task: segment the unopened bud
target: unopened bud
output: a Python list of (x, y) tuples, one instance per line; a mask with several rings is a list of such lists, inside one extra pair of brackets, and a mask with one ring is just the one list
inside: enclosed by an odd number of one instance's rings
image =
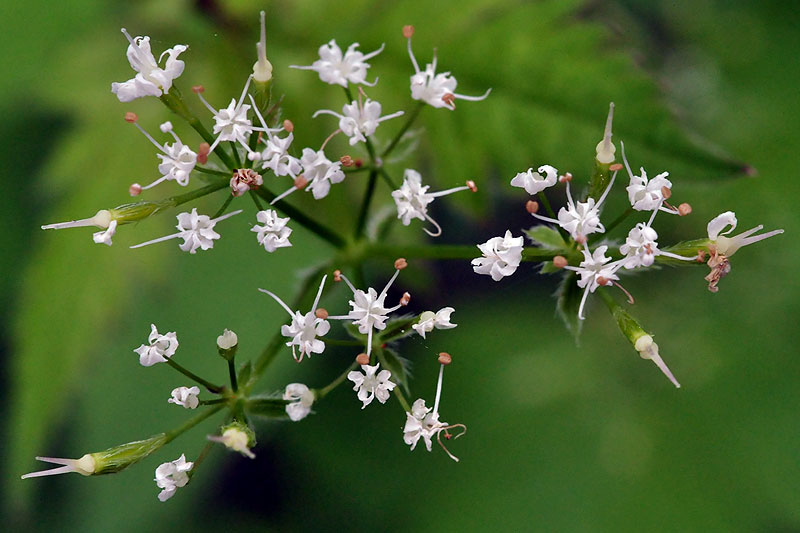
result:
[(452, 362), (452, 358), (450, 354), (446, 352), (441, 352), (438, 356), (438, 362), (443, 365), (448, 365)]
[(201, 164), (206, 164), (208, 160), (208, 156), (210, 152), (210, 146), (208, 142), (204, 142), (199, 145), (197, 153), (197, 161)]
[(341, 275), (341, 271), (337, 269), (333, 273), (334, 280), (335, 282), (339, 282), (342, 280)]
[(133, 123), (137, 122), (138, 118), (137, 114), (132, 112), (126, 112), (124, 116), (124, 120), (129, 123)]
[(403, 37), (407, 39), (412, 37), (414, 33), (415, 29), (413, 25), (407, 25), (403, 26), (402, 31)]
[(474, 181), (472, 180), (468, 180), (466, 181), (466, 185), (470, 190), (470, 191), (474, 193), (477, 192), (478, 189)]
[(563, 175), (559, 177), (559, 182), (563, 183), (570, 182), (572, 181), (573, 177), (574, 176), (570, 173), (568, 172)]
[(238, 336), (232, 331), (225, 328), (223, 334), (217, 337), (216, 341), (219, 354), (224, 358), (229, 361), (233, 360), (234, 357), (238, 348)]
[(557, 268), (561, 269), (568, 265), (568, 261), (564, 256), (558, 255), (553, 258), (553, 265)]
[(623, 167), (623, 165), (619, 163), (616, 163), (611, 165), (610, 164), (609, 169), (610, 171), (615, 172), (621, 170)]
[(408, 265), (406, 259), (401, 257), (395, 260), (394, 265), (395, 269), (400, 270), (405, 269)]
[(204, 92), (204, 86), (202, 85), (196, 85), (191, 88), (192, 93), (199, 94)]
[(250, 449), (256, 445), (255, 434), (250, 427), (238, 421), (235, 421), (222, 427), (220, 436), (208, 436), (208, 440), (221, 443), (231, 450), (236, 451), (249, 458), (253, 459), (255, 456)]
[(286, 118), (283, 122), (283, 127), (286, 131), (290, 133), (293, 132), (294, 128), (293, 122)]
[(360, 365), (368, 365), (370, 361), (369, 356), (365, 353), (359, 353), (356, 358), (356, 362)]
[(685, 216), (691, 213), (692, 212), (692, 208), (690, 204), (686, 203), (683, 203), (678, 206), (678, 211), (680, 216)]
[(538, 212), (539, 206), (538, 202), (532, 200), (528, 200), (526, 203), (525, 207), (528, 213), (533, 214)]
[(406, 306), (410, 303), (411, 296), (409, 292), (404, 292), (399, 302), (401, 306)]
[(298, 189), (302, 189), (308, 184), (308, 180), (303, 176), (305, 175), (299, 175), (294, 181), (294, 187)]
[(315, 311), (315, 316), (323, 320), (327, 319), (329, 315), (328, 311), (324, 308), (317, 308)]
[(129, 192), (130, 196), (138, 196), (142, 191), (142, 187), (141, 185), (137, 183), (132, 183), (129, 188)]
[(358, 158), (355, 160), (355, 164), (356, 168), (361, 168), (363, 165), (363, 160), (362, 158)]
[(341, 165), (345, 167), (350, 167), (354, 165), (354, 161), (351, 156), (347, 155), (345, 155), (340, 158)]

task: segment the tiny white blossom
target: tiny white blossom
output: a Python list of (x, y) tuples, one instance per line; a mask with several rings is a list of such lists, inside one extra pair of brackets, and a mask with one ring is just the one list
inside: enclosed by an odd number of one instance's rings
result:
[(353, 390), (357, 391), (357, 397), (362, 403), (362, 409), (371, 403), (376, 397), (380, 403), (384, 403), (388, 400), (390, 393), (396, 386), (395, 382), (390, 381), (391, 375), (390, 371), (385, 369), (377, 372), (380, 365), (377, 364), (373, 366), (367, 365), (360, 365), (364, 373), (357, 371), (352, 371), (348, 373), (347, 378), (354, 383)]
[(117, 220), (111, 220), (107, 229), (103, 231), (93, 233), (93, 239), (95, 243), (101, 244), (112, 245), (112, 238), (115, 233), (117, 225)]
[(341, 115), (331, 110), (324, 109), (316, 111), (312, 117), (315, 118), (321, 114), (328, 114), (339, 118), (339, 129), (349, 138), (349, 143), (351, 146), (361, 142), (365, 142), (367, 137), (374, 134), (380, 122), (401, 116), (404, 112), (400, 111), (381, 117), (382, 108), (380, 103), (367, 98), (363, 105), (359, 100), (343, 106)]
[[(657, 243), (658, 235), (656, 231), (649, 225), (652, 223), (653, 216), (648, 224), (642, 223), (638, 223), (629, 233), (624, 244), (620, 248), (620, 253), (626, 256), (623, 260), (623, 266), (627, 269), (633, 269), (639, 267), (648, 267), (652, 265), (656, 256), (662, 255), (676, 259), (690, 261), (694, 261), (697, 256), (687, 257), (682, 256), (666, 251), (660, 250)], [(658, 210), (654, 210), (653, 214), (657, 213)]]
[(299, 383), (291, 383), (286, 386), (282, 399), (289, 401), (285, 408), (287, 414), (291, 420), (296, 422), (301, 420), (307, 416), (310, 412), (315, 399), (314, 394), (306, 385)]
[(345, 174), (342, 170), (340, 161), (333, 162), (327, 159), (323, 150), (315, 151), (310, 148), (304, 148), (302, 152), (301, 161), (304, 176), (309, 182), (306, 190), (312, 191), (313, 198), (317, 200), (326, 197), (330, 189), (330, 185), (342, 182), (345, 178)]
[(214, 231), (215, 225), (219, 222), (242, 212), (242, 210), (238, 210), (213, 219), (205, 215), (198, 215), (196, 207), (190, 213), (186, 212), (177, 215), (178, 223), (177, 228), (179, 232), (129, 247), (132, 248), (138, 248), (152, 244), (176, 238), (181, 238), (185, 241), (179, 246), (181, 250), (189, 252), (191, 254), (195, 254), (197, 249), (205, 250), (213, 248), (214, 240), (219, 239), (220, 235)]
[(182, 386), (172, 390), (171, 394), (171, 398), (168, 399), (168, 403), (173, 403), (181, 406), (187, 409), (196, 409), (199, 404), (198, 396), (201, 390), (196, 386), (190, 388)]
[(597, 288), (602, 285), (607, 286), (613, 285), (613, 282), (619, 279), (615, 272), (622, 266), (622, 261), (618, 261), (608, 264), (611, 258), (604, 256), (609, 246), (603, 245), (597, 247), (594, 252), (589, 252), (586, 246), (581, 250), (584, 256), (584, 260), (580, 263), (579, 267), (566, 266), (564, 268), (575, 271), (581, 276), (577, 282), (578, 286), (585, 289), (580, 304), (578, 314), (579, 319), (584, 320), (583, 311), (587, 297), (590, 292), (595, 292)]
[(531, 167), (525, 172), (518, 173), (510, 182), (512, 186), (524, 188), (529, 195), (534, 195), (557, 183), (557, 170), (553, 167), (549, 165), (543, 165), (538, 168), (538, 172), (534, 172)]
[(165, 66), (161, 68), (151, 52), (150, 45), (150, 40), (149, 36), (131, 38), (123, 27), (122, 32), (130, 43), (126, 53), (131, 66), (137, 73), (134, 78), (122, 83), (112, 83), (112, 91), (121, 102), (129, 102), (135, 99), (146, 96), (160, 96), (170, 90), (173, 80), (180, 76), (184, 69), (184, 62), (176, 58), (189, 47), (185, 45), (177, 45), (163, 52), (159, 58), (159, 63), (164, 55), (168, 56)]
[(434, 329), (450, 329), (458, 326), (450, 322), (450, 316), (455, 310), (451, 307), (445, 307), (435, 313), (431, 311), (426, 311), (420, 314), (419, 321), (417, 324), (413, 324), (412, 327), (421, 337), (426, 338), (426, 334)]
[(149, 344), (143, 344), (138, 348), (133, 351), (140, 355), (140, 364), (147, 367), (159, 363), (166, 362), (166, 360), (175, 354), (179, 345), (175, 331), (164, 334), (159, 334), (155, 325), (151, 323), (151, 332), (148, 338)]
[(166, 143), (160, 144), (134, 120), (133, 124), (161, 153), (156, 155), (161, 160), (158, 169), (162, 176), (148, 185), (141, 187), (142, 191), (148, 189), (164, 181), (173, 180), (182, 186), (188, 185), (191, 173), (195, 168), (197, 161), (197, 154), (184, 144), (173, 130), (172, 124), (168, 121), (161, 124), (159, 129), (164, 133), (170, 133), (175, 141), (173, 144)]
[(667, 179), (669, 172), (662, 172), (649, 180), (644, 168), (640, 167), (641, 176), (635, 176), (632, 172), (626, 157), (623, 142), (622, 147), (623, 160), (630, 180), (629, 184), (626, 188), (630, 202), (633, 208), (638, 211), (648, 211), (659, 210), (673, 214), (678, 214), (678, 211), (674, 209), (669, 209), (663, 206), (666, 199), (663, 192), (663, 188), (671, 189), (672, 185), (671, 181)]
[(456, 93), (457, 80), (448, 72), (436, 74), (437, 58), (435, 49), (432, 62), (427, 64), (425, 70), (421, 71), (412, 51), (410, 35), (408, 38), (408, 52), (416, 73), (410, 77), (411, 94), (413, 99), (422, 101), (436, 108), (444, 107), (451, 110), (455, 109), (454, 99), (461, 99), (471, 101), (479, 101), (485, 99), (490, 93), (492, 89), (488, 89), (482, 96), (469, 96)]
[(464, 190), (477, 190), (473, 182), (468, 181), (466, 185), (432, 193), (427, 192), (430, 186), (423, 186), (421, 182), (421, 175), (414, 169), (405, 169), (403, 182), (400, 189), (393, 191), (392, 195), (398, 211), (398, 218), (402, 220), (403, 225), (409, 225), (412, 219), (418, 219), (430, 222), (435, 228), (433, 232), (423, 228), (425, 232), (434, 237), (441, 235), (441, 227), (427, 212), (429, 206), (436, 198)]
[(226, 328), (222, 335), (218, 336), (216, 342), (219, 349), (224, 350), (229, 350), (238, 344), (238, 337), (236, 333)]
[(521, 261), (524, 241), (522, 237), (513, 237), (509, 229), (503, 237), (493, 237), (485, 243), (477, 245), (484, 257), (472, 259), (473, 271), (478, 274), (490, 275), (494, 281), (499, 281), (504, 277), (512, 275), (518, 267)]
[(189, 482), (188, 472), (193, 468), (194, 463), (185, 461), (185, 456), (183, 453), (179, 458), (171, 462), (162, 463), (155, 471), (155, 481), (158, 487), (162, 489), (157, 498), (162, 502), (166, 501), (174, 495), (178, 488), (183, 487)]
[(264, 226), (254, 225), (251, 231), (256, 232), (259, 244), (264, 246), (267, 252), (273, 252), (279, 248), (292, 246), (288, 239), (293, 230), (287, 226), (290, 219), (289, 217), (283, 218), (279, 217), (277, 212), (271, 209), (257, 212), (257, 220)]
[[(330, 326), (329, 322), (319, 315), (327, 316), (327, 313), (318, 313), (317, 308), (327, 276), (323, 277), (311, 310), (306, 314), (290, 309), (277, 295), (265, 289), (258, 290), (271, 296), (291, 316), (291, 324), (281, 326), (281, 334), (291, 340), (285, 344), (292, 348), (292, 355), (299, 364), (305, 355), (322, 354), (325, 348), (325, 343), (316, 337), (321, 337), (328, 333)], [(299, 346), (299, 357), (295, 351)]]
[(227, 141), (237, 143), (244, 148), (248, 154), (248, 158), (252, 160), (257, 158), (257, 154), (249, 146), (249, 136), (254, 130), (251, 120), (247, 116), (251, 106), (243, 103), (253, 76), (249, 76), (239, 100), (232, 99), (228, 106), (218, 110), (211, 106), (203, 96), (201, 92), (197, 92), (199, 98), (212, 114), (215, 122), (212, 132), (217, 136), (208, 151), (212, 153), (220, 142)]
[(375, 85), (366, 81), (367, 70), (370, 66), (366, 61), (382, 52), (384, 45), (382, 44), (380, 48), (368, 54), (364, 54), (356, 49), (360, 44), (354, 43), (348, 47), (344, 55), (334, 39), (319, 48), (320, 59), (315, 61), (309, 66), (290, 65), (290, 68), (316, 71), (322, 81), (331, 84), (337, 84), (348, 88), (348, 83), (370, 85)]

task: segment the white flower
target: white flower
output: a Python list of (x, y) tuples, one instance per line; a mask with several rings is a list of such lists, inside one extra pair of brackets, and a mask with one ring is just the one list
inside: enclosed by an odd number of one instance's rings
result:
[(162, 237), (136, 245), (129, 248), (138, 248), (152, 244), (180, 237), (185, 241), (180, 245), (180, 249), (195, 255), (197, 249), (206, 250), (212, 248), (214, 244), (214, 240), (219, 239), (220, 235), (214, 231), (215, 225), (219, 222), (242, 212), (242, 210), (238, 210), (221, 216), (211, 220), (207, 215), (198, 215), (196, 208), (193, 208), (191, 213), (185, 212), (177, 215), (178, 223), (177, 227), (178, 233)]
[(441, 228), (438, 224), (427, 212), (428, 206), (436, 198), (464, 190), (477, 190), (473, 182), (469, 181), (465, 185), (433, 193), (428, 193), (429, 186), (422, 186), (420, 173), (412, 169), (405, 169), (403, 183), (399, 189), (392, 192), (392, 196), (396, 204), (398, 214), (398, 218), (402, 220), (403, 225), (409, 225), (412, 219), (426, 220), (434, 225), (435, 231), (431, 232), (423, 227), (425, 232), (434, 237), (441, 235)]
[(157, 167), (162, 176), (148, 185), (141, 187), (142, 191), (148, 189), (164, 181), (173, 180), (182, 186), (188, 185), (191, 173), (195, 168), (197, 161), (197, 154), (184, 144), (173, 130), (172, 124), (168, 121), (161, 124), (159, 129), (164, 133), (170, 133), (175, 141), (173, 144), (160, 144), (138, 124), (134, 117), (131, 122), (161, 153), (156, 155), (163, 162)]
[(257, 233), (257, 239), (260, 245), (263, 245), (267, 252), (273, 252), (279, 248), (292, 246), (288, 239), (293, 230), (286, 225), (290, 221), (289, 217), (283, 218), (279, 217), (277, 212), (271, 209), (257, 212), (257, 219), (263, 226), (256, 225), (250, 230)]
[(361, 142), (365, 142), (367, 137), (374, 134), (380, 122), (401, 116), (404, 112), (400, 111), (382, 117), (380, 116), (382, 108), (380, 103), (367, 98), (362, 107), (361, 101), (354, 101), (349, 104), (345, 104), (342, 109), (342, 115), (331, 110), (322, 109), (315, 112), (312, 118), (316, 118), (319, 114), (328, 114), (339, 118), (339, 129), (348, 137), (350, 137), (349, 143), (351, 146)]
[(479, 101), (485, 99), (492, 90), (488, 89), (482, 96), (468, 96), (456, 93), (457, 80), (447, 72), (436, 74), (437, 58), (435, 50), (432, 63), (426, 65), (425, 71), (421, 71), (412, 51), (410, 35), (408, 38), (408, 52), (416, 73), (410, 77), (411, 94), (413, 99), (422, 101), (436, 108), (446, 107), (451, 110), (455, 109), (454, 99), (461, 99), (471, 101)]
[(91, 454), (86, 454), (78, 459), (70, 459), (36, 456), (37, 460), (54, 464), (61, 466), (47, 470), (28, 473), (20, 477), (24, 479), (54, 475), (74, 472), (86, 476), (94, 474), (96, 467), (96, 462)]
[(642, 211), (650, 211), (659, 210), (673, 214), (678, 214), (677, 210), (666, 208), (662, 206), (666, 199), (662, 189), (671, 189), (672, 185), (671, 181), (667, 179), (668, 172), (661, 173), (649, 180), (643, 167), (640, 167), (641, 176), (635, 176), (632, 172), (625, 155), (624, 142), (622, 148), (623, 158), (630, 181), (627, 190), (630, 203), (635, 210)]
[(301, 420), (307, 416), (310, 412), (315, 399), (314, 394), (306, 385), (299, 383), (291, 383), (286, 386), (282, 399), (289, 401), (285, 408), (287, 414), (292, 421), (296, 422)]
[(331, 84), (337, 84), (348, 88), (348, 83), (372, 85), (366, 81), (367, 70), (370, 66), (366, 61), (380, 53), (384, 47), (383, 43), (380, 48), (366, 55), (356, 49), (360, 45), (356, 42), (349, 46), (343, 57), (341, 50), (334, 40), (319, 48), (320, 59), (316, 61), (310, 66), (304, 66), (290, 65), (290, 68), (316, 71), (322, 81)]
[[(730, 272), (730, 266), (728, 258), (741, 248), (784, 232), (783, 229), (774, 230), (760, 235), (753, 234), (763, 229), (763, 225), (759, 225), (738, 235), (731, 237), (727, 237), (736, 227), (738, 222), (734, 212), (728, 210), (713, 219), (707, 224), (708, 237), (711, 242), (709, 246), (710, 258), (707, 264), (712, 270), (705, 278), (709, 283), (708, 289), (712, 292), (718, 292), (717, 285), (722, 278)], [(728, 231), (722, 231), (729, 226)]]
[(525, 172), (518, 173), (510, 182), (512, 186), (524, 188), (526, 192), (531, 195), (535, 195), (543, 190), (556, 184), (557, 180), (557, 170), (553, 167), (549, 165), (543, 165), (538, 168), (538, 172), (534, 172), (531, 167)]
[(160, 68), (150, 49), (150, 37), (140, 37), (132, 38), (123, 27), (122, 32), (130, 43), (127, 49), (127, 55), (130, 65), (137, 73), (134, 78), (122, 83), (112, 83), (112, 91), (121, 102), (129, 102), (135, 99), (146, 96), (160, 96), (170, 90), (173, 80), (180, 76), (184, 69), (184, 62), (176, 58), (189, 47), (185, 45), (177, 45), (163, 52), (159, 58), (159, 63), (164, 55), (168, 55), (164, 68)]
[(110, 246), (112, 245), (112, 238), (115, 233), (117, 225), (117, 221), (112, 219), (109, 223), (107, 230), (102, 231), (93, 233), (93, 238), (94, 242), (99, 244), (101, 243)]
[(636, 340), (634, 347), (643, 359), (648, 359), (653, 361), (669, 380), (673, 383), (676, 388), (680, 388), (680, 384), (675, 378), (672, 373), (659, 355), (658, 346), (653, 340), (650, 335), (643, 335)]
[(219, 349), (224, 350), (229, 350), (234, 347), (238, 345), (238, 337), (236, 333), (226, 328), (222, 335), (218, 336), (216, 342)]
[(250, 449), (251, 437), (248, 433), (237, 427), (235, 421), (233, 425), (225, 428), (221, 436), (208, 436), (208, 441), (218, 442), (223, 444), (228, 448), (241, 454), (251, 459), (255, 459), (255, 455)]
[(193, 467), (194, 463), (185, 461), (185, 456), (183, 453), (179, 458), (171, 462), (167, 462), (160, 465), (155, 471), (155, 481), (158, 487), (162, 489), (157, 498), (163, 502), (168, 500), (174, 495), (178, 488), (186, 485), (189, 481), (188, 473)]
[[(317, 308), (327, 276), (323, 277), (311, 310), (306, 314), (290, 309), (277, 295), (265, 289), (258, 290), (269, 295), (284, 308), (291, 318), (291, 323), (281, 327), (281, 335), (291, 339), (286, 345), (291, 346), (294, 359), (299, 363), (306, 354), (322, 354), (325, 348), (325, 343), (315, 337), (327, 334), (330, 328), (329, 322), (325, 319), (327, 312)], [(295, 351), (299, 346), (299, 357)]]
[(303, 169), (303, 176), (310, 182), (306, 189), (311, 191), (314, 199), (320, 199), (326, 197), (329, 191), (331, 183), (340, 183), (345, 179), (345, 175), (341, 168), (341, 161), (331, 162), (325, 155), (323, 150), (315, 151), (310, 148), (304, 148), (302, 152), (301, 161)]
[[(658, 235), (656, 231), (649, 225), (652, 221), (652, 216), (649, 224), (638, 223), (629, 233), (624, 244), (620, 248), (620, 253), (627, 256), (623, 260), (623, 266), (627, 269), (633, 269), (639, 267), (648, 267), (652, 265), (656, 256), (662, 255), (676, 259), (690, 261), (694, 261), (697, 256), (686, 257), (660, 250), (657, 243)], [(657, 210), (652, 211), (655, 214)]]
[(302, 168), (299, 160), (287, 153), (293, 140), (293, 133), (289, 133), (286, 137), (281, 138), (268, 132), (266, 145), (264, 150), (260, 156), (262, 163), (262, 168), (272, 170), (276, 176), (290, 176), (294, 178), (301, 172)]
[(504, 277), (512, 275), (518, 267), (521, 261), (523, 246), (523, 237), (513, 237), (509, 229), (504, 236), (491, 238), (486, 243), (477, 245), (484, 257), (472, 259), (473, 271), (478, 274), (490, 275), (494, 281), (499, 281)]
[(622, 265), (623, 260), (607, 264), (612, 259), (605, 256), (608, 246), (604, 245), (597, 247), (593, 253), (590, 253), (586, 247), (581, 250), (584, 256), (584, 260), (580, 263), (579, 267), (566, 266), (565, 268), (576, 272), (581, 276), (577, 283), (579, 287), (585, 289), (580, 304), (578, 313), (579, 319), (584, 320), (583, 310), (588, 294), (595, 291), (600, 285), (607, 286), (613, 285), (613, 281), (620, 279), (615, 273)]
[(352, 371), (348, 373), (347, 378), (354, 383), (353, 390), (357, 391), (357, 397), (362, 403), (362, 409), (371, 403), (376, 397), (380, 403), (384, 403), (388, 400), (390, 393), (396, 386), (395, 382), (390, 381), (391, 374), (389, 370), (384, 369), (376, 374), (380, 364), (372, 365), (361, 365), (364, 374), (358, 371)]
[(93, 234), (93, 239), (95, 243), (102, 243), (110, 246), (112, 243), (112, 238), (115, 233), (117, 222), (109, 210), (100, 210), (94, 216), (89, 218), (66, 222), (50, 224), (41, 226), (42, 230), (55, 229), (64, 229), (69, 228), (94, 226), (104, 230)]
[(431, 311), (426, 311), (420, 314), (420, 319), (418, 323), (411, 326), (421, 337), (426, 338), (426, 333), (433, 331), (433, 329), (450, 329), (458, 326), (450, 322), (450, 315), (454, 312), (454, 308), (450, 307), (445, 307), (435, 313)]
[(209, 149), (209, 153), (213, 151), (220, 142), (229, 141), (237, 143), (244, 148), (251, 160), (257, 159), (258, 154), (249, 148), (249, 136), (255, 129), (247, 115), (252, 106), (243, 103), (253, 76), (249, 76), (239, 100), (232, 99), (228, 106), (217, 110), (208, 103), (199, 90), (197, 95), (212, 114), (214, 119), (213, 133), (217, 136)]
[(148, 367), (158, 363), (166, 362), (166, 360), (176, 353), (179, 344), (175, 332), (169, 332), (165, 334), (159, 334), (155, 325), (151, 323), (151, 332), (148, 338), (149, 345), (143, 344), (138, 348), (133, 351), (140, 355), (139, 361), (142, 366)]
[(195, 409), (199, 404), (198, 396), (201, 390), (196, 386), (190, 388), (181, 386), (172, 390), (171, 395), (172, 397), (168, 399), (168, 403), (173, 403), (181, 406), (187, 409)]

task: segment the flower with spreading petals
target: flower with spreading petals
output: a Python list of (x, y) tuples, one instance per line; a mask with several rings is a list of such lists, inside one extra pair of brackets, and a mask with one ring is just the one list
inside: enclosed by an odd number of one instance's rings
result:
[[(177, 45), (163, 52), (157, 63), (150, 49), (150, 38), (146, 36), (132, 38), (123, 27), (122, 32), (130, 43), (127, 49), (127, 55), (130, 65), (137, 73), (134, 78), (122, 83), (112, 83), (112, 91), (121, 102), (129, 102), (135, 99), (146, 96), (154, 96), (158, 97), (170, 90), (173, 80), (179, 77), (184, 69), (184, 62), (177, 57), (189, 47), (185, 45)], [(162, 69), (158, 64), (165, 54), (169, 57)]]
[(349, 144), (353, 146), (359, 142), (365, 142), (367, 137), (374, 134), (380, 122), (401, 116), (404, 112), (400, 111), (381, 117), (382, 108), (380, 103), (367, 98), (362, 106), (360, 99), (344, 105), (341, 114), (331, 110), (324, 109), (316, 111), (311, 118), (315, 118), (321, 114), (328, 114), (339, 118), (339, 129), (349, 138)]
[(442, 230), (438, 223), (428, 214), (428, 207), (436, 198), (464, 190), (478, 191), (473, 181), (468, 181), (466, 185), (432, 193), (427, 192), (430, 186), (423, 186), (421, 182), (421, 175), (415, 169), (405, 169), (403, 183), (399, 189), (392, 192), (392, 196), (396, 204), (398, 214), (398, 218), (402, 220), (403, 225), (409, 225), (412, 219), (418, 219), (430, 222), (436, 228), (433, 232), (423, 228), (425, 232), (434, 237), (441, 235)]
[(208, 151), (212, 153), (220, 142), (227, 141), (237, 143), (244, 148), (251, 160), (257, 159), (257, 153), (252, 150), (249, 145), (249, 136), (254, 130), (251, 120), (247, 116), (251, 106), (243, 103), (253, 76), (249, 76), (239, 100), (232, 99), (228, 106), (218, 110), (211, 106), (203, 96), (201, 90), (196, 90), (196, 93), (202, 102), (212, 114), (215, 122), (212, 132), (217, 136)]
[(783, 229), (774, 230), (760, 235), (753, 235), (763, 229), (763, 225), (759, 225), (738, 235), (731, 237), (726, 236), (736, 228), (738, 222), (734, 212), (728, 211), (719, 215), (710, 221), (707, 226), (708, 237), (711, 242), (709, 246), (710, 258), (707, 263), (712, 270), (705, 278), (709, 283), (708, 289), (712, 292), (718, 292), (718, 282), (731, 271), (728, 258), (742, 247), (749, 245), (782, 233)]
[(494, 281), (499, 281), (504, 277), (512, 275), (518, 267), (521, 261), (524, 240), (522, 236), (514, 238), (508, 229), (503, 237), (493, 237), (485, 243), (477, 245), (484, 257), (473, 259), (471, 263), (475, 273), (491, 276)]
[(421, 337), (426, 338), (426, 333), (433, 331), (433, 329), (450, 329), (458, 326), (450, 322), (450, 315), (454, 312), (454, 308), (450, 307), (445, 307), (435, 313), (431, 311), (426, 311), (420, 314), (419, 321), (417, 324), (413, 324), (412, 327)]
[(624, 260), (613, 262), (608, 264), (611, 258), (604, 256), (609, 246), (603, 245), (597, 247), (594, 252), (589, 252), (586, 246), (581, 250), (584, 256), (584, 260), (580, 263), (579, 267), (565, 266), (564, 268), (577, 272), (580, 276), (578, 282), (578, 286), (585, 289), (580, 304), (578, 314), (579, 319), (585, 319), (583, 312), (586, 300), (590, 292), (594, 292), (599, 286), (610, 286), (619, 278), (615, 273), (622, 265)]
[(391, 375), (390, 371), (385, 369), (377, 372), (380, 365), (377, 364), (373, 366), (367, 365), (361, 365), (362, 373), (358, 371), (352, 371), (348, 373), (347, 378), (354, 383), (353, 391), (357, 391), (357, 397), (362, 403), (362, 409), (371, 403), (375, 398), (381, 403), (385, 403), (388, 399), (392, 390), (396, 387), (396, 383), (390, 381)]
[(358, 51), (359, 43), (354, 43), (348, 47), (344, 55), (334, 39), (319, 48), (320, 59), (315, 61), (309, 66), (290, 65), (291, 68), (316, 71), (322, 81), (331, 84), (337, 84), (347, 88), (349, 83), (373, 86), (377, 81), (371, 84), (366, 81), (367, 70), (370, 66), (366, 61), (382, 52), (384, 48), (384, 43), (379, 49), (367, 54)]
[(630, 181), (626, 189), (632, 208), (638, 211), (647, 211), (660, 210), (672, 214), (679, 214), (678, 210), (664, 207), (665, 200), (664, 189), (672, 189), (672, 183), (667, 178), (668, 172), (661, 173), (652, 178), (648, 179), (647, 175), (644, 168), (640, 167), (641, 176), (635, 176), (632, 172), (626, 157), (625, 152), (624, 143), (621, 143), (622, 149), (623, 159)]
[(190, 388), (182, 386), (172, 390), (171, 394), (171, 398), (168, 399), (168, 403), (173, 403), (181, 406), (187, 409), (196, 409), (200, 403), (198, 397), (200, 390), (196, 385)]
[(175, 354), (179, 344), (175, 332), (169, 332), (163, 335), (159, 333), (155, 325), (151, 323), (151, 332), (148, 338), (149, 344), (143, 344), (133, 351), (140, 355), (139, 361), (142, 366), (148, 367), (158, 363), (166, 362), (166, 360)]
[(219, 239), (220, 235), (214, 231), (215, 225), (219, 222), (243, 212), (239, 210), (212, 219), (206, 215), (198, 215), (196, 207), (190, 213), (186, 212), (177, 215), (178, 223), (177, 228), (180, 232), (142, 243), (129, 247), (133, 249), (176, 238), (181, 238), (185, 241), (180, 245), (180, 249), (194, 255), (197, 249), (205, 250), (213, 248), (214, 240)]
[[(299, 364), (306, 354), (322, 354), (325, 348), (325, 343), (316, 337), (321, 337), (328, 333), (331, 324), (326, 320), (327, 312), (322, 309), (317, 309), (327, 276), (323, 277), (311, 310), (306, 314), (290, 309), (277, 295), (265, 289), (258, 290), (271, 296), (291, 317), (291, 324), (283, 325), (280, 333), (291, 340), (285, 344), (292, 348), (292, 355)], [(299, 347), (299, 357), (295, 349)]]
[(315, 399), (314, 392), (305, 385), (300, 383), (291, 383), (286, 386), (282, 399), (289, 401), (285, 408), (287, 414), (292, 421), (296, 422), (301, 420), (307, 416), (310, 412)]
[(182, 186), (188, 185), (191, 173), (195, 168), (197, 161), (197, 154), (184, 144), (173, 130), (172, 124), (168, 121), (161, 124), (159, 129), (164, 133), (170, 133), (175, 140), (173, 144), (166, 143), (160, 144), (138, 124), (136, 114), (128, 113), (125, 120), (131, 122), (161, 153), (156, 155), (163, 162), (157, 167), (162, 176), (148, 185), (142, 186), (140, 190), (146, 190), (164, 181), (173, 180)]
[(659, 235), (650, 225), (657, 210), (653, 210), (653, 215), (648, 223), (638, 223), (629, 233), (624, 244), (620, 248), (620, 253), (626, 256), (623, 260), (622, 266), (627, 269), (632, 269), (640, 267), (648, 267), (652, 265), (656, 256), (662, 255), (680, 260), (691, 261), (696, 260), (696, 256), (689, 257), (681, 256), (667, 251), (659, 250), (657, 240)]
[(267, 252), (273, 252), (279, 248), (292, 246), (288, 239), (293, 230), (287, 226), (290, 219), (289, 217), (283, 218), (279, 217), (276, 211), (270, 209), (257, 212), (257, 220), (264, 226), (254, 225), (251, 231), (256, 232), (259, 244), (264, 246)]
[(436, 108), (447, 108), (451, 110), (455, 109), (454, 99), (460, 99), (470, 101), (479, 101), (485, 99), (490, 93), (492, 89), (488, 89), (482, 96), (469, 96), (456, 93), (457, 80), (448, 72), (436, 74), (437, 58), (435, 49), (432, 62), (428, 64), (422, 72), (412, 51), (411, 40), (413, 29), (406, 34), (408, 51), (415, 73), (410, 79), (410, 85), (412, 98), (426, 103)]
[(189, 482), (189, 477), (188, 472), (193, 468), (194, 463), (185, 461), (185, 456), (183, 453), (179, 458), (173, 461), (161, 464), (155, 471), (155, 481), (158, 487), (162, 489), (157, 498), (163, 503), (175, 495), (178, 488), (183, 487)]
[(345, 178), (345, 174), (341, 169), (341, 162), (337, 161), (333, 162), (327, 159), (323, 150), (315, 151), (310, 148), (304, 148), (302, 152), (301, 161), (303, 169), (303, 175), (309, 183), (305, 190), (311, 191), (314, 199), (318, 200), (325, 197), (329, 193), (330, 185), (342, 182)]
[(524, 188), (529, 195), (534, 195), (557, 183), (557, 170), (553, 167), (549, 165), (543, 165), (538, 168), (538, 172), (534, 172), (531, 167), (525, 172), (518, 173), (510, 182), (511, 186)]

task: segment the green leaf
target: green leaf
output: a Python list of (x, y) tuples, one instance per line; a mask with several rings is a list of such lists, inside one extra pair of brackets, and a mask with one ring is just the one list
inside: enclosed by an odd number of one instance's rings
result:
[(581, 299), (583, 295), (583, 290), (578, 287), (577, 282), (578, 276), (576, 272), (570, 271), (565, 275), (556, 291), (555, 295), (557, 299), (556, 310), (559, 317), (561, 318), (569, 332), (574, 336), (576, 343), (578, 343), (583, 324), (583, 321), (578, 318), (578, 311)]
[(562, 251), (569, 253), (569, 247), (556, 227), (544, 225), (539, 225), (523, 231), (531, 240), (538, 247), (557, 252)]

